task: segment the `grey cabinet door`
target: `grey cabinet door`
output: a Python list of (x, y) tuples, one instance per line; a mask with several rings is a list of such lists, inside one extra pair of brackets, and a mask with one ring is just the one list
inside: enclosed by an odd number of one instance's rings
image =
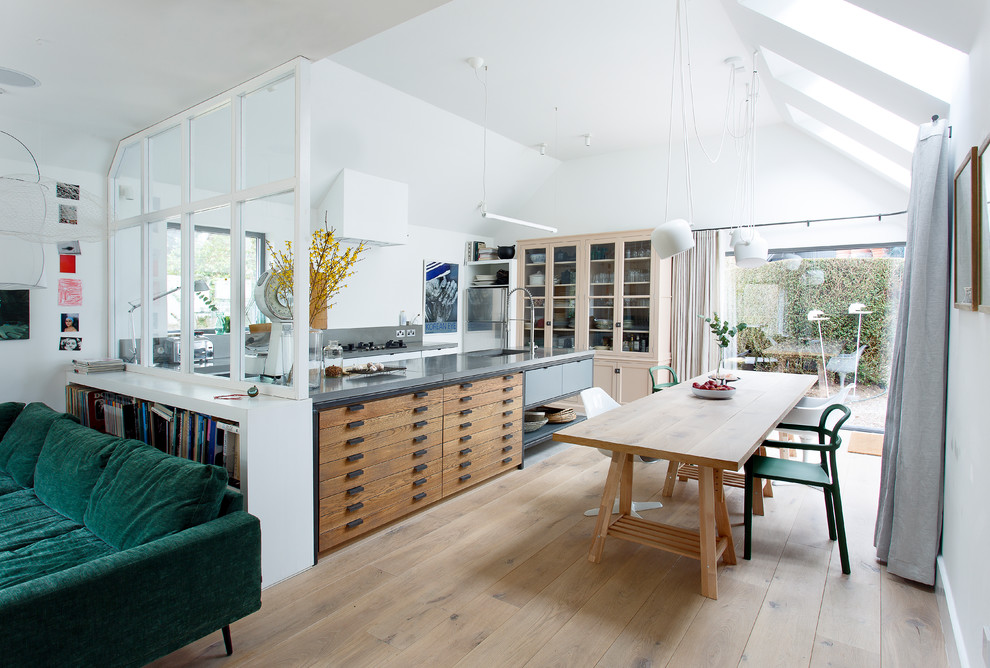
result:
[(562, 393), (562, 364), (543, 368), (527, 370), (524, 376), (524, 405), (529, 406), (552, 398), (559, 397)]

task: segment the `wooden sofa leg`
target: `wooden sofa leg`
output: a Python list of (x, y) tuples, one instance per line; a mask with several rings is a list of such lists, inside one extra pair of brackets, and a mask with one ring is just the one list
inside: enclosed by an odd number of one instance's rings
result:
[(230, 631), (230, 626), (226, 625), (221, 629), (223, 637), (225, 648), (227, 656), (232, 655), (232, 641)]

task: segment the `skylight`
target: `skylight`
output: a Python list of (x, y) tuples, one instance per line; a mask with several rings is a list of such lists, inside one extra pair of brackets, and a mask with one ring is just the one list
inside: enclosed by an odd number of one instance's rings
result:
[(918, 133), (917, 125), (861, 96), (821, 76), (802, 67), (766, 48), (762, 48), (763, 57), (775, 79), (784, 83), (900, 147), (910, 152), (914, 149)]
[(740, 4), (828, 46), (859, 60), (872, 67), (945, 101), (949, 101), (968, 58), (966, 54), (930, 38), (842, 0), (737, 0)]
[(910, 186), (910, 171), (905, 168), (840, 132), (788, 104), (786, 106), (796, 124), (818, 138), (907, 188)]

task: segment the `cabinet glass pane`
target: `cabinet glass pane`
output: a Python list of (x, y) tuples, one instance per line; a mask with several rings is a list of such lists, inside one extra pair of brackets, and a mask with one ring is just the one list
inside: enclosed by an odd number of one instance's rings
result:
[(593, 298), (589, 298), (589, 336), (588, 347), (597, 350), (614, 350), (614, 322), (615, 300), (611, 298)]
[(552, 252), (552, 263), (550, 272), (552, 276), (552, 303), (550, 344), (553, 349), (571, 349), (575, 347), (577, 292), (578, 271), (577, 262), (577, 246), (573, 245), (553, 247)]
[[(239, 339), (244, 336), (244, 345), (237, 348), (241, 351), (241, 379), (268, 382), (279, 380), (282, 374), (280, 344), (276, 344), (277, 353), (269, 358), (270, 341), (280, 341), (281, 324), (277, 323), (273, 325), (256, 303), (255, 293), (259, 276), (270, 267), (268, 245), (281, 252), (286, 252), (286, 241), (291, 240), (294, 227), (294, 193), (290, 191), (267, 197), (248, 201), (241, 206), (241, 223), (243, 232), (244, 260), (244, 324), (247, 331), (234, 334)], [(290, 344), (287, 358), (291, 360), (291, 348)]]
[(136, 342), (139, 335), (139, 323), (141, 296), (141, 226), (136, 225), (116, 231), (113, 238), (114, 302), (114, 337), (117, 342), (116, 347), (117, 355), (126, 362), (136, 363), (140, 361)]
[(148, 138), (149, 167), (149, 211), (156, 211), (180, 205), (181, 201), (180, 185), (181, 181), (181, 131), (179, 125)]
[(230, 192), (231, 174), (231, 106), (225, 103), (223, 106), (193, 118), (190, 122), (190, 168), (191, 178), (190, 201), (196, 201)]
[(547, 253), (548, 249), (544, 247), (525, 250), (523, 274), (523, 285), (532, 295), (534, 299), (534, 323), (527, 323), (521, 343), (528, 344), (531, 329), (535, 323), (535, 343), (538, 348), (544, 348), (546, 339), (545, 335), (546, 317), (546, 298)]
[(630, 352), (651, 352), (650, 328), (651, 258), (651, 248), (649, 240), (624, 242), (623, 258), (622, 319), (622, 350)]
[(563, 348), (570, 349), (575, 347), (576, 302), (576, 298), (572, 297), (556, 298), (552, 299), (551, 330), (551, 345), (553, 349)]
[(141, 214), (142, 191), (141, 180), (141, 146), (139, 142), (135, 142), (124, 149), (114, 177), (113, 193), (114, 199), (114, 220), (122, 220)]
[(614, 350), (614, 330), (616, 279), (616, 243), (596, 243), (589, 246), (589, 277), (588, 348), (600, 350)]
[(230, 233), (230, 210), (228, 206), (196, 212), (190, 215), (193, 232), (193, 275), (194, 279), (193, 298), (193, 365), (195, 373), (224, 374), (229, 372), (230, 336), (228, 331), (231, 302), (232, 247)]
[(295, 77), (290, 77), (243, 96), (242, 109), (242, 128), (243, 172), (241, 180), (242, 189), (293, 177), (295, 172)]
[[(166, 220), (147, 224), (149, 238), (150, 258), (149, 277), (151, 286), (150, 333), (152, 344), (152, 366), (178, 370), (180, 361), (180, 350), (179, 341), (181, 326), (182, 303), (181, 286), (181, 232), (178, 219)], [(140, 317), (140, 308), (134, 314)]]

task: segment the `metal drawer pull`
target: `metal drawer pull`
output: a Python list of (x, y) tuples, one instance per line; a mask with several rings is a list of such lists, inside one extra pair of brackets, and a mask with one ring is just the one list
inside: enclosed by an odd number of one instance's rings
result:
[(460, 424), (460, 428), (468, 428), (472, 426), (472, 422), (466, 422)]
[(361, 443), (365, 441), (364, 437), (354, 437), (356, 438), (349, 439), (346, 441), (347, 445), (356, 445)]
[(363, 523), (363, 519), (359, 518), (345, 524), (347, 528), (353, 528), (358, 526)]
[(412, 439), (414, 443), (417, 443), (422, 441), (428, 438), (428, 435), (423, 434), (415, 437)]
[(413, 409), (414, 414), (415, 413), (420, 413), (428, 410), (429, 406), (418, 406)]
[(419, 486), (426, 483), (427, 482), (427, 478), (420, 478), (422, 479), (415, 480), (413, 483), (414, 486)]
[(513, 448), (512, 444), (507, 446), (504, 446), (502, 449), (503, 452), (507, 452), (512, 450)]
[(514, 412), (514, 408), (513, 410), (503, 411), (503, 416), (506, 417), (507, 417), (513, 414)]
[(413, 467), (413, 471), (416, 472), (420, 472), (428, 468), (428, 464), (420, 464)]
[(364, 457), (364, 453), (356, 453), (351, 455), (347, 456), (346, 461), (348, 462), (352, 462), (357, 461), (363, 458)]
[(467, 435), (460, 437), (459, 441), (467, 441), (471, 439), (473, 437), (470, 435)]
[(360, 509), (364, 507), (364, 503), (360, 501), (356, 503), (346, 507), (347, 512), (352, 512)]
[(349, 411), (357, 411), (365, 409), (364, 405), (360, 404), (356, 404), (347, 407), (348, 412)]
[(430, 393), (426, 391), (421, 391), (413, 394), (413, 397), (417, 399), (427, 397)]
[(428, 425), (428, 421), (418, 421), (411, 425), (415, 428), (420, 428), (424, 427)]
[(471, 474), (466, 474), (459, 477), (460, 482), (461, 481), (465, 481), (471, 478)]
[(411, 498), (415, 501), (421, 500), (421, 499), (426, 497), (427, 496), (426, 492), (420, 492)]
[(363, 486), (356, 486), (358, 487), (351, 488), (345, 491), (347, 495), (352, 495), (357, 494), (365, 490)]
[(503, 440), (507, 440), (513, 438), (515, 434), (510, 434), (512, 433), (503, 435)]
[(419, 457), (424, 455), (427, 454), (428, 450), (427, 449), (423, 449), (421, 450), (415, 451), (413, 454), (414, 457)]
[(461, 462), (459, 466), (461, 467), (459, 468), (465, 468), (469, 467), (472, 463), (471, 461), (467, 461), (465, 462)]
[(460, 401), (464, 402), (473, 400), (473, 396), (468, 395), (460, 398)]
[(355, 421), (348, 423), (347, 423), (346, 427), (349, 428), (357, 428), (362, 426), (366, 423), (362, 420), (357, 420), (359, 421)]
[(501, 463), (506, 464), (512, 461), (512, 457), (508, 457), (504, 459), (503, 459)]
[(473, 411), (473, 409), (465, 409), (460, 411), (460, 414), (463, 416), (471, 414)]
[(459, 451), (460, 456), (461, 455), (466, 455), (472, 452), (472, 448), (466, 448)]
[(503, 423), (503, 428), (510, 428), (512, 427), (514, 423), (512, 422), (506, 422), (508, 423)]
[(354, 471), (349, 472), (346, 476), (348, 479), (352, 479), (360, 476), (364, 474), (364, 473), (363, 469), (359, 469)]
[(503, 400), (503, 404), (510, 404), (514, 402), (514, 399), (510, 398), (511, 399), (507, 399)]
[(504, 389), (503, 387), (503, 392), (510, 392), (514, 390), (516, 388), (514, 387), (505, 387)]
[(514, 375), (510, 374), (511, 375), (507, 375), (503, 376), (503, 380), (512, 380), (514, 377)]
[(465, 383), (460, 384), (461, 389), (468, 389), (472, 387), (473, 387), (473, 383), (467, 382)]

